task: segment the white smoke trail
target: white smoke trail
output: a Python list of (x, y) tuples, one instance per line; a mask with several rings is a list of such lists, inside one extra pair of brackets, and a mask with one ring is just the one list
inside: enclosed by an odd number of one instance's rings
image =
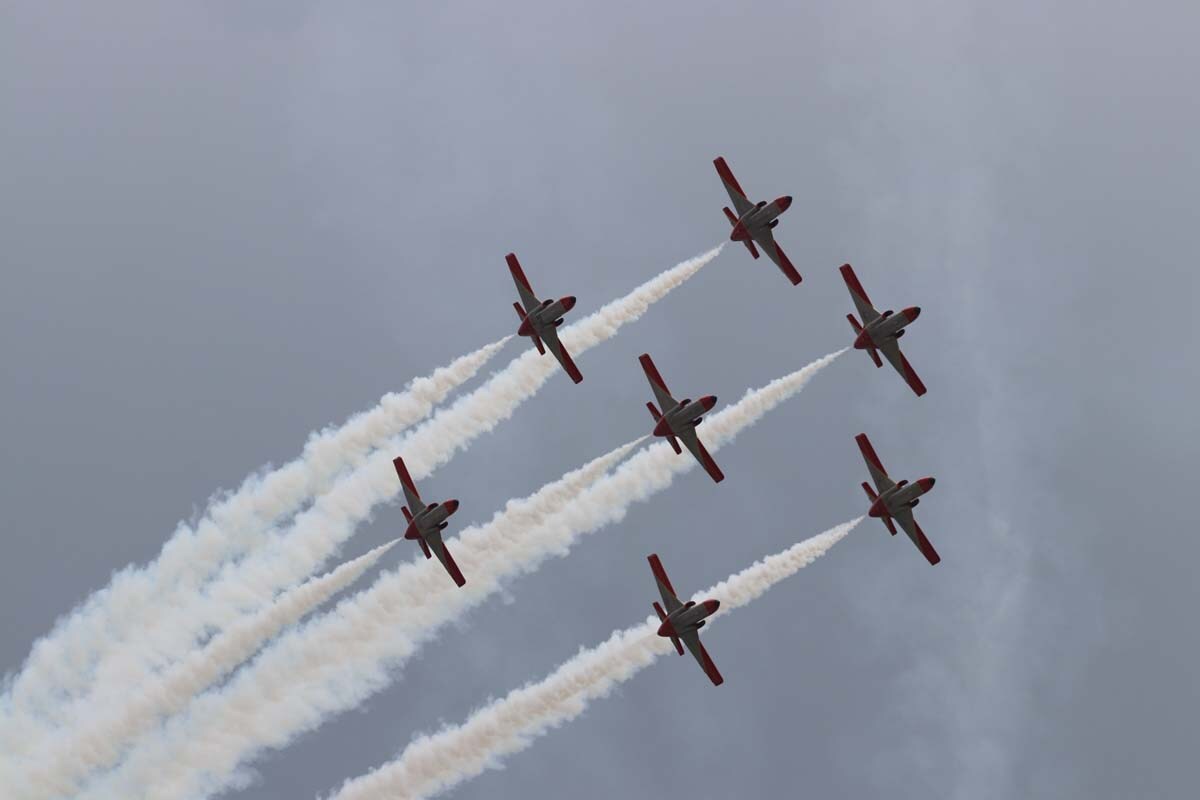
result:
[[(392, 441), (362, 460), (357, 469), (340, 479), (308, 509), (297, 516), (289, 529), (271, 531), (267, 543), (238, 564), (226, 564), (218, 578), (161, 617), (171, 624), (144, 631), (140, 639), (115, 654), (102, 668), (107, 685), (121, 686), (139, 683), (155, 668), (178, 658), (195, 647), (198, 635), (205, 631), (219, 630), (270, 602), (275, 593), (313, 573), (333, 555), (377, 505), (393, 500), (401, 489), (390, 460), (401, 452), (414, 479), (420, 481), (477, 438), (511, 416), (519, 405), (532, 396), (561, 369), (551, 356), (541, 356), (531, 348), (478, 388), (437, 413), (399, 441)], [(623, 326), (640, 318), (653, 305), (715, 258), (722, 248), (718, 247), (667, 270), (560, 332), (561, 341), (574, 353), (579, 354), (611, 338)]]
[[(312, 435), (299, 458), (269, 473), (249, 477), (239, 490), (217, 502), (194, 528), (182, 524), (153, 562), (142, 568), (130, 567), (116, 574), (109, 585), (57, 623), (52, 632), (37, 642), (20, 674), (0, 702), (0, 743), (8, 755), (28, 747), (51, 727), (67, 724), (82, 708), (90, 704), (89, 690), (104, 685), (123, 693), (130, 677), (123, 668), (105, 662), (130, 637), (153, 638), (163, 615), (179, 598), (190, 596), (221, 564), (260, 546), (271, 524), (296, 512), (310, 498), (326, 490), (337, 474), (361, 464), (373, 447), (421, 420), (456, 388), (476, 374), (505, 345), (511, 335), (461, 357), (427, 377), (415, 379), (403, 392), (386, 394), (374, 409), (354, 416), (344, 424)], [(159, 647), (157, 665), (168, 663), (191, 650), (197, 632), (173, 623), (169, 634), (176, 647)]]
[[(502, 527), (536, 527), (551, 518), (583, 490), (642, 443), (646, 437), (641, 437), (595, 459), (543, 487), (527, 498), (512, 500), (485, 525), (467, 529), (467, 536), (471, 531)], [(330, 621), (335, 614), (311, 621), (299, 630), (285, 635), (269, 651), (283, 654), (282, 659), (297, 658), (291, 667), (299, 671), (321, 670), (323, 660), (354, 657), (356, 648), (352, 641), (337, 642), (341, 638)], [(116, 775), (101, 779), (85, 797), (125, 797), (138, 795), (139, 789), (114, 788), (123, 774), (140, 771), (136, 750), (134, 756)], [(438, 580), (430, 582), (439, 590), (449, 587), (458, 591), (437, 561), (419, 558), (399, 571), (422, 571)], [(329, 636), (316, 635), (336, 649), (321, 654), (292, 649), (289, 643), (301, 638), (296, 634), (306, 630), (325, 631)], [(369, 591), (355, 597), (371, 596), (365, 604), (352, 597), (342, 602), (337, 608), (352, 607), (362, 612), (380, 613), (375, 604), (389, 600)], [(238, 710), (229, 710), (239, 721), (235, 724), (252, 726), (255, 737), (269, 735), (262, 720)], [(183, 789), (168, 788), (164, 773), (162, 781), (152, 776), (153, 782), (141, 786), (154, 786), (154, 797), (173, 797), (182, 795)], [(315, 726), (316, 721), (305, 718), (297, 718), (284, 723), (283, 736), (290, 738), (296, 731)], [(468, 578), (468, 588), (477, 578), (458, 556), (460, 538), (447, 543)], [(268, 686), (259, 684), (256, 690), (275, 697), (289, 689), (283, 684)], [(159, 736), (144, 743), (140, 750), (158, 752), (164, 744)], [(402, 607), (390, 606), (386, 612), (388, 624), (406, 612)], [(382, 628), (374, 632), (378, 637), (387, 637), (387, 630)], [(198, 703), (211, 702), (211, 693), (202, 696)], [(265, 697), (261, 696), (254, 702), (265, 702)], [(381, 575), (376, 587), (385, 581)], [(337, 652), (345, 644), (346, 651)]]
[[(137, 786), (153, 786), (162, 797), (193, 797), (219, 791), (241, 779), (237, 767), (266, 748), (281, 748), (300, 732), (317, 727), (324, 717), (351, 708), (392, 681), (396, 668), (443, 625), (498, 591), (502, 581), (534, 568), (551, 555), (565, 554), (578, 536), (623, 518), (629, 505), (669, 486), (675, 476), (696, 466), (689, 454), (679, 456), (661, 442), (635, 455), (612, 474), (599, 479), (543, 524), (515, 524), (501, 516), (482, 528), (466, 531), (450, 546), (469, 583), (459, 590), (428, 563), (409, 564), (383, 576), (370, 588), (339, 604), (336, 609), (277, 641), (221, 690), (202, 695), (153, 742), (145, 742), (117, 772), (99, 781), (93, 797), (121, 797)], [(799, 390), (843, 349), (746, 395), (740, 402), (708, 417), (702, 428), (707, 445), (716, 450)]]
[[(653, 616), (641, 624), (612, 634), (602, 645), (580, 652), (541, 681), (515, 690), (472, 714), (463, 724), (415, 739), (397, 759), (343, 785), (332, 800), (388, 800), (431, 796), (481, 774), (485, 769), (500, 767), (502, 759), (530, 747), (535, 739), (582, 714), (592, 700), (604, 697), (614, 688), (673, 649), (669, 641), (656, 635), (659, 620)], [(822, 555), (860, 523), (861, 517), (796, 544), (782, 552), (763, 559), (713, 587), (693, 596), (697, 601), (712, 597), (722, 602), (714, 618), (747, 604)]]
[(281, 594), (272, 604), (255, 615), (242, 620), (216, 637), (206, 646), (171, 668), (149, 686), (138, 687), (134, 695), (89, 709), (88, 715), (69, 729), (61, 729), (44, 753), (36, 754), (25, 763), (32, 766), (25, 775), (24, 786), (9, 782), (7, 792), (15, 798), (73, 797), (79, 793), (79, 782), (91, 772), (113, 766), (127, 747), (165, 717), (180, 711), (193, 696), (237, 668), (267, 641), (361, 577), (399, 540), (393, 540)]

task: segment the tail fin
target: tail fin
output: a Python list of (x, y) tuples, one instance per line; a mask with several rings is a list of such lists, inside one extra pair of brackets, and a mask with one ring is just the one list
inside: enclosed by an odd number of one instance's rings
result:
[(432, 558), (432, 554), (429, 547), (424, 538), (418, 536), (417, 540), (426, 558), (428, 559)]
[(878, 496), (868, 483), (864, 482), (861, 484), (868, 497), (872, 503), (878, 498)]
[[(656, 423), (657, 424), (662, 418), (656, 406), (651, 402), (647, 402), (647, 407)], [(682, 449), (676, 437), (672, 435), (665, 436), (677, 454), (682, 454)]]
[[(855, 333), (857, 341), (858, 335), (862, 333), (863, 329), (861, 325), (853, 314), (847, 314), (847, 318), (851, 325)], [(866, 349), (878, 369), (882, 365), (882, 361), (876, 348), (868, 346)]]
[[(670, 638), (679, 655), (684, 655), (684, 650), (682, 644), (676, 636), (672, 635)], [(662, 622), (666, 621), (667, 617), (659, 603), (656, 601), (653, 602), (653, 606), (659, 617)]]
[(723, 207), (723, 211), (731, 225), (736, 225), (738, 220), (731, 210), (727, 207)]
[(743, 241), (750, 253), (754, 259), (759, 259), (759, 254), (752, 240), (748, 238)]

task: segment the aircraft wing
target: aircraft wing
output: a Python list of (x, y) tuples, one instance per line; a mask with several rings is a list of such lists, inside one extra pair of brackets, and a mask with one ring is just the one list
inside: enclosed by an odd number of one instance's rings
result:
[(879, 317), (880, 313), (876, 310), (856, 276), (850, 264), (844, 264), (839, 269), (864, 327), (869, 323)]
[(783, 251), (775, 241), (771, 229), (764, 227), (753, 235), (754, 240), (784, 274), (794, 286), (802, 281), (801, 276)]
[(888, 337), (878, 347), (897, 372), (902, 376), (917, 396), (922, 396), (927, 390), (923, 383), (903, 355), (896, 339)]
[(399, 477), (408, 507), (414, 515), (418, 514), (425, 506), (407, 470), (402, 458), (398, 456), (393, 460), (394, 466)]
[(514, 253), (510, 253), (505, 256), (507, 263), (526, 313), (528, 313), (541, 304), (534, 293)]
[(718, 156), (714, 161), (714, 165), (733, 204), (739, 218), (752, 208), (754, 204), (750, 202), (723, 158)]
[(678, 437), (715, 482), (721, 482), (725, 476), (700, 441), (694, 427), (690, 426), (680, 433)]
[(695, 658), (715, 686), (723, 683), (723, 678), (701, 642), (697, 631), (690, 630), (681, 634), (680, 638)]
[(435, 533), (427, 538), (427, 544), (457, 585), (460, 587), (464, 585), (466, 581), (440, 535)]
[(663, 380), (656, 368), (649, 354), (642, 354), (639, 359), (657, 401), (662, 414), (664, 415), (677, 405), (677, 401), (672, 397)]
[(881, 494), (896, 485), (886, 472), (867, 437), (864, 433), (860, 433), (855, 438), (866, 463), (869, 472), (876, 487), (877, 493)]
[(911, 510), (907, 508), (900, 510), (894, 517), (912, 541), (932, 566), (940, 563), (940, 557), (916, 522)]
[(651, 554), (648, 559), (667, 614), (671, 613), (683, 605), (678, 598), (660, 561), (657, 554)]
[(577, 385), (584, 379), (582, 375), (558, 337), (556, 327), (550, 326), (543, 329), (542, 336), (545, 345), (555, 357), (566, 372)]

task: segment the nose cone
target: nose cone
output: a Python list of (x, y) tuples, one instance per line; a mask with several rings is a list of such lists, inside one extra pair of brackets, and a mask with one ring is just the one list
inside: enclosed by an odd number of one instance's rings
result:
[(720, 606), (720, 601), (715, 599), (711, 599), (703, 602), (703, 605), (708, 615), (710, 615), (716, 612)]
[(916, 320), (919, 316), (921, 312), (920, 307), (914, 307), (905, 308), (902, 313), (910, 322)]
[(562, 303), (564, 310), (568, 311), (573, 308), (576, 304), (577, 300), (575, 296), (566, 296), (561, 298), (560, 302)]
[(444, 501), (443, 505), (448, 515), (456, 512), (460, 504), (456, 498)]
[(919, 479), (918, 484), (925, 493), (932, 489), (936, 481), (934, 477), (927, 477)]
[(793, 198), (790, 196), (784, 196), (779, 198), (776, 202), (779, 208), (781, 213), (789, 208), (792, 203)]
[(707, 411), (713, 408), (717, 401), (717, 397), (715, 395), (711, 395), (700, 398), (699, 402), (700, 402), (704, 410)]

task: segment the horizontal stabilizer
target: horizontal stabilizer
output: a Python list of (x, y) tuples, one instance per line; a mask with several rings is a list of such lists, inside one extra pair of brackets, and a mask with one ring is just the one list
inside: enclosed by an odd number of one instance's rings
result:
[[(661, 622), (665, 622), (668, 617), (658, 602), (654, 600), (653, 606)], [(669, 637), (677, 651), (678, 654), (682, 656), (684, 653), (684, 648), (677, 636), (673, 635)]]
[(543, 343), (540, 337), (535, 334), (534, 333), (531, 337), (536, 347), (539, 352), (539, 354), (544, 355), (546, 351)]
[(747, 239), (743, 242), (747, 248), (754, 259), (758, 259), (760, 257), (757, 249), (755, 246), (754, 242), (749, 239)]
[(417, 540), (425, 557), (428, 559), (432, 557), (432, 554), (428, 545), (424, 539), (419, 536), (418, 535)]

